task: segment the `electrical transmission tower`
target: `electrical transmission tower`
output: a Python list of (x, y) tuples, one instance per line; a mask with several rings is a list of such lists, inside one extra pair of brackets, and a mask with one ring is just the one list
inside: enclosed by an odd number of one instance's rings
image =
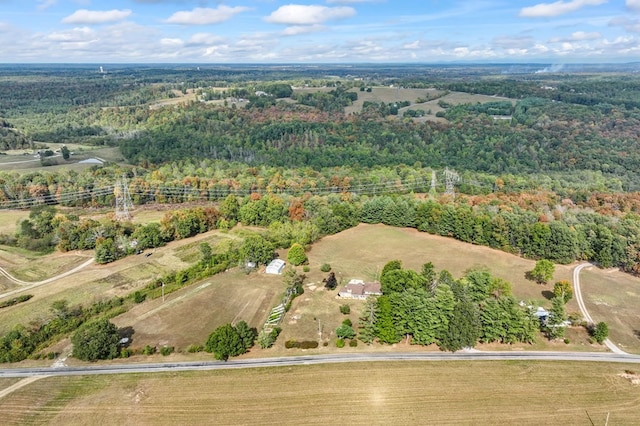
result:
[(114, 193), (116, 200), (115, 220), (120, 221), (128, 221), (132, 218), (130, 210), (131, 210), (133, 206), (128, 187), (128, 183), (126, 177), (123, 176), (122, 179), (117, 181), (114, 188)]
[(435, 198), (437, 194), (436, 189), (437, 182), (436, 181), (436, 172), (434, 171), (432, 171), (431, 183), (429, 193), (429, 197), (433, 199), (434, 198)]
[(454, 188), (455, 184), (459, 182), (460, 178), (458, 174), (454, 171), (447, 168), (446, 167), (444, 172), (445, 184), (445, 195), (455, 196), (455, 192)]

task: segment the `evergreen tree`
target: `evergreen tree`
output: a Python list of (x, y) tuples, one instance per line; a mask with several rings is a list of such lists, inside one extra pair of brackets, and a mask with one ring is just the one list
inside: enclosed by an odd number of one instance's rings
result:
[(454, 308), (450, 322), (449, 322), (447, 331), (439, 343), (440, 348), (443, 350), (454, 352), (463, 348), (475, 346), (480, 336), (481, 329), (481, 325), (477, 308), (472, 302), (466, 301), (462, 301), (457, 303)]
[(376, 299), (372, 297), (367, 297), (365, 305), (362, 315), (359, 319), (359, 334), (358, 338), (363, 342), (367, 344), (371, 344), (375, 338), (376, 334), (376, 327), (375, 325), (377, 317), (377, 303)]

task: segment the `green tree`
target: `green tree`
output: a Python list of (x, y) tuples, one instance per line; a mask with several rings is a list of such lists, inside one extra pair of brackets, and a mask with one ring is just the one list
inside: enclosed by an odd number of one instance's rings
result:
[(289, 250), (287, 257), (288, 262), (296, 266), (303, 264), (307, 261), (307, 257), (305, 253), (304, 247), (297, 243), (294, 243)]
[(599, 322), (591, 329), (591, 333), (593, 338), (600, 344), (601, 344), (607, 339), (609, 334), (608, 325), (604, 322)]
[(476, 306), (471, 302), (467, 301), (462, 301), (457, 303), (453, 310), (452, 316), (448, 326), (447, 331), (439, 342), (439, 347), (443, 350), (454, 352), (466, 347), (474, 347), (480, 337), (481, 327), (478, 310)]
[(229, 357), (237, 356), (245, 352), (245, 347), (241, 337), (235, 328), (230, 324), (225, 324), (215, 329), (209, 336), (205, 345), (205, 349), (207, 352), (214, 353), (215, 358), (219, 360), (227, 361)]
[(112, 262), (118, 259), (118, 251), (114, 241), (112, 238), (105, 238), (107, 239), (102, 239), (96, 242), (95, 253), (95, 258), (96, 262), (100, 264), (104, 264)]
[(563, 300), (565, 304), (573, 297), (573, 291), (572, 286), (570, 282), (566, 280), (562, 280), (554, 284), (553, 293), (555, 297), (559, 297)]
[(336, 331), (336, 336), (341, 339), (350, 339), (354, 338), (356, 334), (352, 327), (346, 324), (343, 324), (337, 328)]
[(72, 336), (71, 340), (73, 344), (73, 357), (87, 361), (93, 361), (101, 359), (112, 359), (118, 357), (118, 345), (119, 341), (118, 328), (106, 319), (103, 319), (96, 322), (88, 324), (82, 327)]
[(536, 262), (534, 269), (529, 272), (529, 276), (539, 284), (545, 284), (552, 279), (553, 275), (555, 271), (555, 265), (550, 261), (546, 259), (542, 259)]
[(68, 160), (69, 159), (71, 154), (69, 149), (65, 146), (62, 146), (61, 150), (61, 154), (62, 154), (64, 160)]
[(399, 260), (391, 260), (385, 264), (380, 274), (380, 279), (382, 279), (386, 273), (387, 273), (393, 270), (401, 270), (402, 268), (402, 262)]
[(255, 234), (253, 234), (246, 237), (239, 249), (240, 257), (244, 262), (254, 262), (258, 264), (268, 264), (274, 257), (274, 248), (272, 244), (262, 236)]
[(559, 297), (554, 297), (552, 300), (552, 306), (544, 328), (545, 333), (550, 340), (555, 339), (562, 338), (565, 333), (564, 321), (566, 320), (566, 316), (564, 304), (564, 300)]
[(256, 328), (251, 328), (243, 319), (236, 324), (235, 329), (239, 336), (243, 346), (244, 352), (248, 351), (254, 345), (257, 334)]
[(380, 296), (377, 300), (376, 314), (375, 331), (376, 336), (381, 343), (393, 344), (398, 342), (401, 340), (401, 336), (397, 331), (393, 317), (392, 306), (388, 296)]
[(437, 282), (437, 276), (433, 262), (428, 262), (422, 265), (421, 274), (425, 279), (427, 286), (433, 291)]
[(376, 298), (368, 297), (365, 303), (365, 308), (359, 319), (359, 339), (366, 344), (371, 344), (375, 338), (376, 332), (377, 304)]

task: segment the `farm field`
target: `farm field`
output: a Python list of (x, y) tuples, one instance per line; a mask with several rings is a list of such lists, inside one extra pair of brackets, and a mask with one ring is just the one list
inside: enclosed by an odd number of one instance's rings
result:
[(162, 304), (162, 299), (155, 299), (138, 305), (126, 313), (112, 320), (119, 327), (132, 327), (135, 331), (131, 348), (142, 348), (146, 345), (159, 347), (166, 346), (173, 346), (178, 350), (185, 351), (190, 344), (204, 344), (209, 334), (218, 326), (243, 320), (251, 326), (260, 329), (272, 307), (278, 304), (284, 290), (281, 277), (255, 273), (248, 275), (236, 268), (209, 278), (173, 293)]
[(345, 424), (517, 424), (521, 425), (558, 424), (569, 425), (606, 424), (627, 425), (636, 424), (640, 414), (638, 386), (631, 381), (638, 378), (633, 366), (616, 364), (549, 362), (413, 362), (357, 363), (144, 375), (137, 374), (98, 376), (45, 378), (25, 386), (0, 400), (4, 425), (35, 424), (80, 424), (87, 425), (112, 424), (160, 425), (167, 424), (287, 424), (306, 425), (339, 422)]
[(640, 313), (638, 309), (640, 305), (640, 279), (616, 270), (599, 270), (595, 268), (584, 269), (581, 273), (581, 288), (587, 308), (594, 321), (604, 321), (609, 325), (610, 340), (626, 351), (640, 354)]
[[(177, 271), (185, 268), (191, 264), (182, 260), (180, 256), (191, 257), (200, 242), (210, 241), (214, 244), (226, 238), (236, 238), (231, 234), (225, 234), (215, 230), (186, 240), (174, 241), (161, 248), (154, 249), (149, 257), (141, 255), (128, 257), (107, 265), (93, 264), (73, 275), (40, 287), (24, 291), (35, 296), (27, 302), (0, 310), (0, 333), (5, 333), (17, 324), (26, 324), (35, 320), (40, 320), (48, 315), (51, 304), (57, 300), (66, 299), (70, 305), (91, 303), (106, 297), (124, 296), (145, 285), (156, 277), (172, 271)], [(70, 269), (81, 262), (73, 253), (66, 254), (55, 253), (40, 258), (34, 263), (25, 261), (20, 265), (7, 268), (11, 273), (20, 272), (23, 267), (32, 274), (39, 274), (40, 280), (57, 274), (51, 272), (50, 263), (61, 262), (57, 273)], [(67, 264), (63, 267), (62, 262), (55, 259), (66, 259)], [(189, 249), (180, 249), (186, 245), (191, 245)], [(85, 255), (81, 261), (87, 260)]]

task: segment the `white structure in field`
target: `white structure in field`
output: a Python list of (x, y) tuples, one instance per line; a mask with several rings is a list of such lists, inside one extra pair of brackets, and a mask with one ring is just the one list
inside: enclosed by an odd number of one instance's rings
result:
[(281, 275), (283, 270), (285, 266), (285, 261), (281, 259), (273, 259), (266, 268), (265, 273), (269, 274), (280, 275)]

